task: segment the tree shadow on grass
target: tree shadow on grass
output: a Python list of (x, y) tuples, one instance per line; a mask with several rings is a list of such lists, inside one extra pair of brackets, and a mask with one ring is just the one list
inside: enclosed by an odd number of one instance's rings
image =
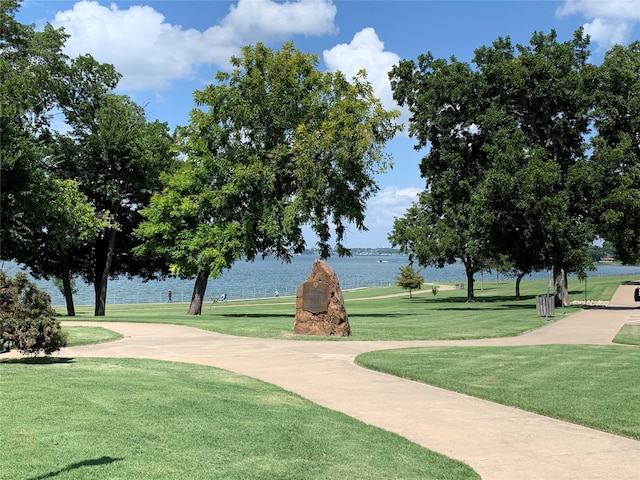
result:
[(400, 313), (355, 313), (351, 314), (348, 315), (350, 319), (355, 318), (395, 318), (410, 317), (414, 317), (417, 315), (408, 313), (404, 314)]
[(464, 297), (447, 297), (435, 298), (415, 297), (412, 299), (403, 299), (406, 301), (410, 301), (413, 303), (421, 303), (434, 305), (437, 309), (437, 304), (454, 304), (472, 306), (476, 304), (481, 305), (494, 304), (502, 304), (501, 307), (507, 305), (520, 306), (529, 308), (533, 305), (520, 303), (525, 301), (535, 299), (536, 295), (522, 295), (518, 301), (514, 296), (476, 296), (475, 302), (467, 302), (466, 296)]
[(471, 303), (464, 306), (456, 307), (448, 307), (444, 306), (441, 308), (434, 308), (430, 310), (435, 311), (450, 311), (454, 312), (473, 311), (480, 311), (484, 312), (491, 311), (496, 311), (494, 312), (509, 310), (520, 310), (535, 311), (536, 309), (535, 305), (505, 305), (485, 306), (475, 305)]
[[(533, 294), (521, 295), (518, 300), (514, 295), (484, 295), (481, 293), (476, 292), (476, 302), (469, 302), (473, 303), (512, 302), (516, 302), (517, 303), (529, 300), (534, 300), (538, 296), (547, 294), (546, 292), (539, 294)], [(466, 293), (464, 296), (440, 297), (431, 298), (422, 296), (422, 297), (417, 296), (412, 299), (407, 298), (403, 298), (403, 300), (415, 302), (430, 303), (467, 303)], [(575, 296), (584, 295), (584, 290), (569, 290), (569, 296)]]
[(76, 311), (74, 316), (67, 315), (66, 310), (62, 307), (54, 307), (55, 312), (55, 317), (63, 321), (66, 320), (72, 321), (75, 320), (79, 320), (83, 319), (77, 317), (94, 317), (93, 312), (87, 311)]
[(107, 456), (103, 456), (95, 459), (86, 460), (71, 464), (64, 468), (41, 475), (35, 477), (31, 477), (26, 480), (43, 480), (56, 477), (57, 476), (64, 473), (81, 468), (86, 467), (98, 466), (113, 463), (124, 459), (120, 458), (114, 458)]
[(73, 358), (61, 357), (39, 356), (35, 357), (31, 356), (26, 356), (22, 358), (12, 358), (2, 359), (0, 356), (0, 363), (28, 364), (35, 365), (64, 364), (72, 363), (76, 360)]
[(435, 311), (489, 311), (493, 310), (497, 311), (510, 310), (535, 310), (536, 307), (534, 303), (527, 302), (535, 299), (536, 295), (522, 295), (518, 301), (512, 296), (477, 296), (475, 302), (467, 302), (466, 297), (447, 297), (435, 299), (433, 298), (416, 297), (412, 299), (403, 299), (414, 303), (419, 303), (431, 306), (428, 310)]
[[(218, 314), (215, 316), (227, 319), (241, 319), (254, 318), (263, 319), (267, 318), (286, 319), (287, 321), (295, 319), (293, 315), (271, 314), (256, 314), (258, 313), (248, 314), (237, 313), (235, 314)], [(349, 318), (361, 317), (370, 318), (374, 317), (387, 318), (396, 318), (411, 316), (416, 316), (408, 313), (407, 314), (397, 313), (355, 313), (353, 314), (349, 313)]]
[(226, 313), (212, 312), (211, 315), (220, 318), (236, 319), (257, 318), (262, 318), (260, 319), (269, 318), (288, 318), (292, 315), (272, 313)]

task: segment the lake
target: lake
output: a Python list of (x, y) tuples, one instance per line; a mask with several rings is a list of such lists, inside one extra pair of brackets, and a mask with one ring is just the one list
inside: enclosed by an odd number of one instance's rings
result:
[[(238, 261), (219, 278), (209, 280), (206, 296), (207, 301), (224, 293), (228, 300), (272, 297), (276, 289), (281, 296), (294, 296), (297, 288), (308, 276), (316, 256), (308, 254), (293, 257), (291, 264), (272, 258), (252, 262)], [(359, 255), (351, 257), (331, 258), (326, 262), (337, 272), (343, 290), (364, 287), (395, 285), (400, 266), (408, 265), (407, 256), (396, 254), (392, 255)], [(168, 289), (172, 289), (174, 302), (190, 302), (194, 281), (175, 278), (168, 278), (161, 281), (149, 281), (121, 279), (108, 281), (107, 304), (159, 303), (166, 302)], [(463, 264), (457, 263), (441, 269), (429, 267), (420, 270), (426, 282), (442, 283), (449, 282), (467, 282)], [(589, 272), (589, 276), (640, 275), (640, 266), (599, 265), (597, 271)], [(78, 293), (74, 295), (75, 305), (93, 305), (95, 300), (93, 286), (77, 281)], [(64, 306), (64, 298), (52, 282), (39, 280), (36, 284), (51, 295), (53, 306)], [(494, 272), (475, 275), (476, 287), (480, 289), (480, 282), (492, 282), (496, 277)], [(21, 269), (11, 262), (1, 262), (0, 267), (11, 276)], [(529, 275), (524, 279), (549, 279), (549, 273), (545, 271)]]

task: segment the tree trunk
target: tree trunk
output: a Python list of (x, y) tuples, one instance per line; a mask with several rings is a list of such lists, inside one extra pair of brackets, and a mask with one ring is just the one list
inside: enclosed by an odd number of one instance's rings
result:
[(189, 308), (187, 315), (200, 315), (201, 313), (208, 280), (210, 273), (209, 271), (200, 271), (197, 275)]
[(520, 292), (520, 285), (521, 281), (525, 275), (525, 272), (520, 272), (522, 273), (519, 273), (516, 279), (516, 299), (519, 300), (521, 299)]
[(67, 316), (75, 316), (75, 310), (73, 298), (73, 293), (71, 283), (69, 263), (69, 259), (68, 255), (65, 251), (62, 255), (62, 273), (63, 291), (66, 303), (67, 312)]
[(566, 279), (566, 274), (560, 266), (556, 265), (553, 270), (554, 283), (555, 301), (555, 307), (568, 307), (568, 293)]
[(474, 287), (474, 273), (471, 269), (467, 268), (466, 270), (467, 280), (467, 302), (475, 302)]
[(95, 292), (95, 305), (94, 316), (105, 316), (106, 310), (107, 288), (108, 278), (113, 260), (115, 251), (116, 230), (111, 228), (109, 235), (108, 245), (106, 259), (104, 267), (99, 277), (97, 276), (94, 284)]

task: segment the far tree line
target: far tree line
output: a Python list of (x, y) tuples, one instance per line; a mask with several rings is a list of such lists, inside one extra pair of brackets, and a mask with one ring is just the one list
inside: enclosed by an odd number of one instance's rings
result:
[[(376, 178), (392, 165), (384, 146), (400, 129), (397, 111), (385, 111), (363, 72), (348, 80), (341, 72), (320, 72), (317, 56), (298, 52), (290, 42), (275, 51), (261, 44), (244, 47), (228, 72), (219, 72), (212, 84), (193, 94), (197, 107), (191, 112), (189, 124), (170, 132), (167, 123), (147, 119), (144, 109), (126, 96), (113, 93), (121, 76), (111, 65), (99, 63), (89, 55), (71, 58), (62, 53), (66, 33), (48, 26), (42, 31), (15, 21), (19, 0), (2, 0), (0, 14), (0, 127), (2, 145), (0, 207), (0, 258), (24, 263), (35, 277), (61, 279), (69, 316), (74, 314), (72, 280), (78, 277), (95, 286), (95, 315), (105, 315), (108, 280), (122, 276), (152, 279), (173, 275), (196, 279), (189, 314), (200, 314), (208, 278), (218, 276), (238, 259), (272, 255), (285, 261), (307, 247), (301, 228), (308, 225), (317, 235), (320, 257), (350, 254), (344, 243), (347, 224), (364, 231), (366, 203), (378, 190)], [(588, 64), (588, 40), (579, 31), (571, 42), (559, 43), (554, 34), (535, 34), (530, 46), (512, 46), (507, 38), (476, 51), (475, 66), (425, 55), (416, 62), (403, 59), (390, 73), (395, 99), (411, 110), (410, 134), (429, 150), (420, 167), (427, 186), (417, 203), (396, 223), (389, 239), (421, 264), (440, 265), (461, 259), (469, 277), (498, 261), (522, 273), (552, 267), (556, 273), (584, 272), (590, 266), (587, 250), (595, 238), (606, 239), (624, 262), (638, 259), (638, 188), (640, 44), (613, 48), (599, 67)]]

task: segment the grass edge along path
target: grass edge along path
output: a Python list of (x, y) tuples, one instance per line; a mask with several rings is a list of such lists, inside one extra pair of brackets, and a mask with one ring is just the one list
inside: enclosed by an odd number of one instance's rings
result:
[(617, 346), (544, 345), (540, 346), (494, 347), (445, 347), (411, 348), (370, 352), (359, 355), (355, 362), (363, 367), (540, 414), (604, 431), (640, 440), (640, 398), (638, 394), (637, 367), (640, 363), (640, 348)]
[(149, 360), (97, 359), (71, 359), (57, 358), (0, 362), (0, 395), (2, 399), (4, 420), (0, 424), (3, 447), (0, 451), (0, 480), (57, 478), (72, 479), (98, 478), (256, 479), (270, 478), (291, 479), (477, 479), (478, 475), (468, 466), (423, 448), (397, 435), (363, 423), (348, 416), (319, 406), (299, 396), (264, 382), (211, 367)]

